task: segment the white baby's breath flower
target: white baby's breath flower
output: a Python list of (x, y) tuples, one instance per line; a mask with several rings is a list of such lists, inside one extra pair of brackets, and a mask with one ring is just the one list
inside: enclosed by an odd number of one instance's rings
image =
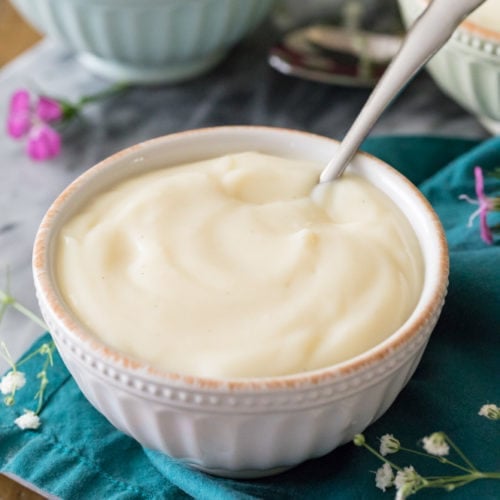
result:
[(25, 410), (24, 414), (19, 417), (15, 419), (14, 423), (22, 430), (33, 429), (38, 429), (41, 423), (39, 416), (34, 412), (30, 410)]
[(402, 488), (397, 490), (395, 498), (395, 500), (404, 500), (409, 496), (411, 495), (410, 487), (406, 486)]
[(413, 466), (408, 466), (410, 467), (405, 467), (401, 470), (397, 472), (394, 482), (395, 485), (398, 490), (400, 489), (411, 480), (416, 472)]
[(422, 440), (425, 451), (430, 454), (436, 456), (445, 456), (449, 454), (450, 449), (445, 436), (442, 432), (436, 432), (428, 436), (423, 438)]
[(392, 486), (394, 478), (392, 467), (388, 463), (384, 463), (384, 465), (377, 470), (375, 479), (376, 487), (380, 489), (385, 492), (388, 487)]
[(491, 420), (500, 420), (500, 408), (495, 404), (486, 404), (481, 407), (479, 412), (477, 413), (481, 416), (483, 416)]
[(397, 488), (397, 492), (396, 499), (401, 500), (405, 499), (412, 494), (417, 492), (421, 487), (425, 485), (426, 481), (421, 475), (417, 473), (413, 466), (405, 467), (402, 470), (398, 471), (394, 480), (394, 484)]
[(391, 434), (384, 434), (380, 439), (380, 446), (379, 450), (381, 455), (384, 456), (394, 453), (398, 452), (400, 449), (400, 441)]
[(14, 370), (9, 372), (0, 380), (0, 392), (5, 395), (6, 394), (10, 394), (16, 390), (20, 389), (25, 385), (26, 381), (25, 376), (23, 372), (15, 371)]

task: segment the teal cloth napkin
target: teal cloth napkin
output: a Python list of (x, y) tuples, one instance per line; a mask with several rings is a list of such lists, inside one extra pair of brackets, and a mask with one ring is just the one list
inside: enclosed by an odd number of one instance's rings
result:
[[(480, 144), (474, 141), (436, 138), (405, 138), (387, 137), (369, 139), (363, 149), (391, 163), (416, 183), (435, 207), (445, 227), (450, 247), (451, 269), (449, 293), (443, 313), (417, 371), (389, 411), (366, 431), (367, 440), (377, 446), (377, 437), (391, 432), (409, 447), (415, 447), (420, 438), (438, 430), (446, 431), (476, 463), (483, 470), (499, 470), (500, 423), (476, 415), (484, 403), (500, 403), (500, 390), (498, 374), (500, 310), (500, 243), (489, 247), (480, 240), (478, 228), (466, 228), (467, 220), (474, 207), (458, 199), (459, 193), (474, 195), (473, 166), (492, 168), (500, 165), (500, 137)], [(33, 407), (32, 393), (25, 388), (19, 391), (15, 407), (0, 407), (0, 470), (15, 474), (48, 492), (64, 499), (162, 499), (192, 497), (203, 499), (295, 499), (351, 499), (392, 498), (394, 493), (383, 493), (375, 487), (373, 472), (381, 463), (366, 451), (348, 444), (319, 459), (310, 461), (278, 476), (259, 480), (239, 481), (217, 478), (189, 469), (162, 454), (144, 449), (133, 440), (113, 428), (84, 398), (57, 355), (51, 371), (42, 425), (38, 431), (20, 431), (12, 422), (25, 406)], [(448, 494), (452, 499), (500, 499), (500, 481), (479, 481)], [(412, 464), (424, 474), (443, 474), (443, 466), (400, 455), (402, 465)], [(35, 376), (41, 368), (37, 357), (23, 367), (29, 376)], [(420, 495), (424, 498), (442, 498), (446, 493), (427, 490)], [(488, 178), (487, 189), (500, 188), (498, 181)], [(36, 345), (48, 341), (45, 335)]]

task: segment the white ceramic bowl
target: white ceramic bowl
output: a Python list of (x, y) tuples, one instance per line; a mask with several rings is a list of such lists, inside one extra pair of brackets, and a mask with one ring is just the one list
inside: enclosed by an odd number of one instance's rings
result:
[[(427, 66), (428, 71), (441, 89), (467, 110), (478, 117), (485, 127), (495, 134), (500, 134), (500, 18), (497, 31), (482, 27), (473, 16), (461, 24), (450, 40), (431, 60)], [(426, 5), (428, 0), (398, 0), (404, 23), (408, 28), (422, 12)], [(500, 16), (500, 8), (495, 15)]]
[(40, 31), (58, 40), (78, 53), (82, 63), (94, 72), (110, 79), (141, 83), (176, 82), (193, 77), (211, 68), (223, 58), (231, 47), (259, 23), (272, 7), (274, 0), (11, 0), (22, 15)]
[(386, 411), (414, 372), (441, 311), (447, 287), (448, 267), (447, 247), (441, 224), (427, 201), (407, 179), (380, 160), (365, 154), (358, 154), (349, 168), (366, 178), (389, 196), (407, 216), (415, 231), (423, 253), (425, 272), (423, 290), (416, 309), (402, 327), (386, 340), (370, 350), (352, 359), (324, 369), (288, 376), (248, 379), (218, 380), (160, 372), (115, 351), (94, 338), (75, 318), (62, 298), (54, 274), (55, 241), (61, 226), (93, 196), (125, 178), (140, 172), (240, 151), (257, 150), (265, 153), (326, 163), (336, 150), (339, 143), (328, 138), (286, 129), (235, 126), (195, 130), (162, 137), (132, 147), (114, 155), (89, 170), (70, 185), (56, 200), (45, 216), (36, 238), (33, 257), (34, 277), (41, 310), (65, 363), (88, 400), (119, 429), (135, 438), (146, 447), (159, 450), (192, 466), (215, 474), (232, 477), (258, 477), (278, 472), (311, 458), (323, 455), (351, 439)]

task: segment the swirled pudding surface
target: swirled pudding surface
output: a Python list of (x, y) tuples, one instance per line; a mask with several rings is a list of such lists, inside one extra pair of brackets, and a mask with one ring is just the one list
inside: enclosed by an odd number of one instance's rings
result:
[(388, 197), (361, 177), (345, 174), (340, 180), (314, 188), (322, 165), (248, 152), (153, 171), (132, 178), (97, 196), (68, 221), (60, 232), (57, 249), (57, 277), (62, 295), (77, 317), (95, 336), (116, 349), (161, 370), (219, 378), (261, 377), (298, 373), (337, 363), (370, 349), (398, 329), (414, 310), (422, 287), (423, 263), (416, 237), (408, 221)]

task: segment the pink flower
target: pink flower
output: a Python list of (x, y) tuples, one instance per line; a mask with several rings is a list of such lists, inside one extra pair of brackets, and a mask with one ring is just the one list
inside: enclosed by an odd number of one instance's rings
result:
[(36, 105), (36, 115), (42, 120), (48, 123), (55, 121), (59, 121), (63, 115), (63, 110), (61, 105), (59, 102), (45, 96), (40, 96)]
[(472, 204), (478, 205), (478, 209), (469, 217), (468, 226), (471, 227), (475, 218), (479, 215), (480, 223), (480, 230), (481, 238), (488, 244), (493, 244), (493, 237), (492, 232), (487, 223), (487, 213), (495, 209), (495, 203), (493, 199), (486, 196), (484, 190), (484, 180), (482, 168), (477, 166), (474, 168), (475, 182), (475, 191), (476, 189), (477, 200), (472, 199), (468, 196), (463, 194), (458, 197)]
[(19, 90), (12, 95), (11, 99), (7, 125), (7, 129), (10, 136), (14, 138), (19, 138), (24, 136), (29, 130), (31, 126), (30, 100), (29, 93), (25, 90)]
[(11, 97), (9, 111), (7, 119), (7, 132), (13, 139), (27, 139), (26, 152), (33, 159), (38, 161), (55, 157), (61, 152), (61, 137), (58, 131), (52, 125), (56, 123), (61, 124), (76, 118), (86, 105), (97, 102), (105, 98), (110, 97), (125, 90), (129, 85), (121, 83), (93, 94), (84, 96), (74, 103), (61, 99), (56, 99), (45, 96), (35, 96), (34, 100), (27, 89), (18, 89)]
[(45, 123), (41, 123), (41, 124), (33, 126), (29, 132), (28, 136), (27, 151), (29, 156), (35, 160), (42, 160), (51, 158), (56, 156), (60, 153), (61, 147), (61, 137), (54, 129)]
[(35, 160), (43, 160), (55, 157), (60, 153), (61, 147), (61, 138), (58, 132), (48, 124), (61, 120), (63, 117), (63, 110), (61, 104), (57, 101), (44, 96), (39, 97), (34, 105), (32, 105), (30, 94), (26, 89), (20, 89), (13, 94), (11, 98), (9, 112), (7, 120), (7, 130), (9, 135), (16, 139), (27, 137), (27, 152), (30, 157)]

